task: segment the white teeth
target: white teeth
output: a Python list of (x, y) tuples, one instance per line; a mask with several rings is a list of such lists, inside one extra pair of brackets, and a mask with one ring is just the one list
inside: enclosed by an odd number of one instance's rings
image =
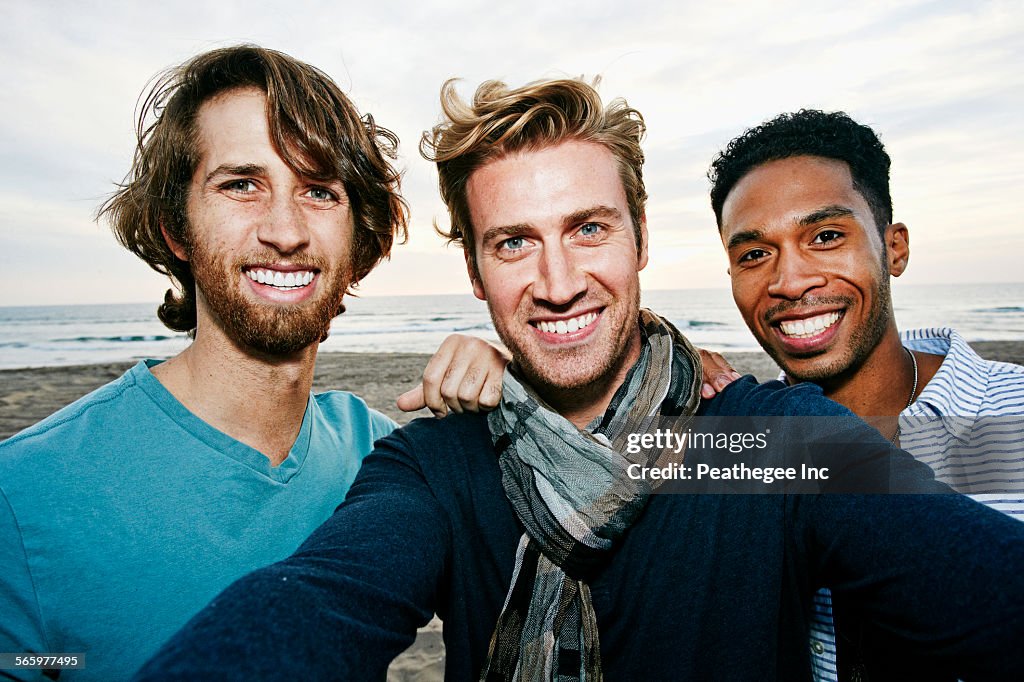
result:
[(540, 321), (535, 324), (542, 332), (558, 334), (564, 334), (578, 331), (588, 326), (597, 319), (597, 313), (590, 313), (568, 320), (559, 320), (554, 322)]
[(779, 326), (784, 335), (801, 338), (805, 338), (816, 335), (825, 329), (832, 326), (840, 317), (840, 312), (834, 312), (803, 320), (783, 321)]
[(258, 269), (245, 270), (245, 274), (252, 280), (261, 284), (265, 284), (286, 290), (300, 288), (309, 284), (315, 276), (313, 272), (309, 271), (303, 271), (282, 273), (281, 271)]

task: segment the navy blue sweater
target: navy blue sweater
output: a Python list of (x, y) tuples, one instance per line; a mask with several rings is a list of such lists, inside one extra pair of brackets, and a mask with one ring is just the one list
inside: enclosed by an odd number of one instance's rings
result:
[[(934, 662), (967, 679), (1008, 679), (1024, 675), (1020, 646), (1024, 632), (1024, 525), (957, 495), (655, 495), (609, 563), (588, 581), (597, 615), (604, 672), (609, 680), (810, 680), (808, 622), (812, 593), (823, 585), (848, 598), (909, 655)], [(415, 631), (436, 613), (444, 620), (447, 680), (477, 680), (509, 584), (521, 528), (504, 493), (485, 417), (455, 414), (443, 420), (418, 420), (381, 441), (365, 462), (344, 504), (291, 558), (240, 579), (199, 614), (152, 659), (137, 679), (384, 679), (388, 662), (413, 642)], [(850, 415), (809, 384), (787, 389), (777, 382), (759, 386), (745, 378), (701, 408), (708, 415)], [(903, 486), (922, 491), (948, 492), (907, 454), (893, 454)], [(861, 436), (877, 448), (888, 444), (866, 424)]]

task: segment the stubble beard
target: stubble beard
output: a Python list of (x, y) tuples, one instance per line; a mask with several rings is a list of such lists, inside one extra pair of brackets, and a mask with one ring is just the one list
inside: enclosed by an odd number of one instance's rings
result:
[(888, 275), (884, 273), (872, 294), (873, 301), (867, 320), (852, 331), (847, 350), (843, 355), (826, 364), (812, 367), (802, 373), (796, 373), (786, 367), (786, 357), (773, 347), (765, 348), (778, 365), (784, 369), (788, 378), (800, 382), (828, 383), (830, 381), (855, 374), (883, 339), (892, 316), (891, 290)]
[(592, 393), (601, 395), (607, 388), (607, 383), (614, 380), (627, 369), (623, 367), (630, 349), (631, 336), (639, 330), (640, 291), (638, 287), (629, 295), (628, 304), (620, 307), (609, 305), (605, 307), (600, 324), (615, 333), (602, 336), (597, 342), (562, 350), (541, 351), (537, 343), (527, 337), (534, 332), (525, 329), (528, 313), (516, 316), (516, 325), (524, 329), (523, 333), (512, 333), (491, 313), (492, 320), (499, 337), (512, 354), (515, 365), (519, 368), (527, 382), (540, 394), (554, 403), (568, 397), (583, 401)]
[(229, 338), (239, 345), (262, 354), (280, 357), (292, 355), (327, 338), (332, 319), (343, 312), (342, 300), (350, 282), (347, 270), (329, 271), (322, 260), (309, 257), (299, 259), (291, 258), (290, 262), (303, 267), (319, 271), (317, 285), (320, 290), (314, 294), (313, 299), (292, 305), (263, 303), (249, 299), (240, 291), (243, 264), (276, 260), (275, 254), (250, 254), (245, 261), (226, 264), (217, 260), (203, 245), (195, 244), (191, 252), (190, 261), (197, 288), (203, 295), (215, 319)]

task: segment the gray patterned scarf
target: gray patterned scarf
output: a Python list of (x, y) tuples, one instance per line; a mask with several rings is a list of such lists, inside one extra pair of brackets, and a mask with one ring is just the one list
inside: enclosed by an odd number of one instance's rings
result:
[(519, 680), (597, 681), (602, 679), (597, 623), (585, 575), (608, 561), (616, 544), (644, 508), (651, 490), (647, 481), (630, 479), (626, 471), (631, 464), (653, 465), (658, 453), (627, 454), (626, 439), (630, 433), (645, 430), (652, 417), (693, 415), (699, 401), (701, 365), (697, 352), (672, 325), (647, 309), (640, 309), (640, 322), (643, 339), (641, 354), (599, 422), (582, 431), (547, 406), (509, 370), (504, 373), (502, 403), (489, 417), (489, 426), (498, 456), (505, 491), (526, 531), (518, 546), (512, 582), (494, 632), (481, 679), (487, 682)]

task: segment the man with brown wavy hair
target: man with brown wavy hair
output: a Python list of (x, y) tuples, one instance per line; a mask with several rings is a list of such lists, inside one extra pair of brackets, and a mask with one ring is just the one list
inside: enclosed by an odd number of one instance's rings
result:
[[(190, 199), (196, 200), (192, 179), (203, 156), (200, 117), (204, 105), (222, 95), (247, 90), (265, 104), (268, 140), (284, 165), (297, 176), (340, 186), (352, 224), (350, 271), (337, 284), (344, 283), (343, 291), (355, 285), (389, 254), (395, 237), (405, 237), (407, 209), (398, 191), (399, 175), (389, 162), (395, 158), (398, 140), (390, 131), (376, 125), (371, 115), (362, 116), (326, 74), (277, 51), (245, 46), (207, 52), (170, 71), (155, 83), (144, 103), (138, 122), (138, 143), (132, 168), (122, 186), (99, 211), (100, 217), (107, 217), (119, 241), (158, 272), (171, 276), (179, 292), (169, 291), (158, 315), (173, 330), (195, 333), (197, 322), (195, 279), (188, 255), (193, 242), (187, 208)], [(340, 306), (331, 315), (345, 310)]]
[[(158, 313), (169, 328), (190, 333), (195, 341), (166, 362), (143, 361), (117, 379), (0, 445), (0, 652), (76, 652), (84, 655), (77, 679), (113, 680), (126, 677), (154, 648), (232, 579), (287, 555), (341, 503), (364, 455), (396, 424), (347, 391), (311, 394), (316, 353), (347, 293), (405, 236), (407, 216), (393, 160), (397, 138), (358, 112), (328, 75), (287, 55), (251, 45), (207, 51), (166, 73), (152, 88), (139, 115), (137, 151), (127, 179), (100, 211), (125, 246), (174, 283)], [(463, 338), (454, 364), (465, 372), (468, 360), (499, 363), (485, 343)]]
[[(655, 486), (636, 473), (661, 461), (662, 447), (629, 448), (651, 421), (748, 415), (802, 417), (771, 423), (785, 433), (811, 415), (832, 416), (829, 436), (842, 427), (840, 469), (883, 476), (896, 490), (948, 492), (927, 470), (812, 386), (759, 385), (746, 376), (709, 401), (700, 401), (701, 371), (696, 351), (667, 321), (639, 306), (639, 271), (646, 264), (648, 248), (640, 149), (642, 118), (621, 99), (605, 106), (593, 87), (578, 80), (552, 80), (516, 88), (488, 81), (464, 104), (448, 83), (441, 92), (446, 120), (428, 135), (422, 149), (438, 164), (441, 188), (452, 214), (452, 235), (463, 242), (474, 294), (486, 300), (497, 331), (513, 355), (499, 407), (491, 413), (415, 421), (379, 442), (342, 506), (290, 558), (245, 577), (216, 598), (141, 671), (142, 680), (247, 679), (383, 679), (389, 660), (411, 643), (415, 628), (436, 613), (444, 620), (448, 680), (809, 680), (808, 607), (819, 578), (859, 598), (875, 618), (899, 629), (951, 669), (993, 676), (1023, 665), (1010, 644), (1024, 634), (1024, 623), (1013, 604), (984, 599), (988, 585), (999, 582), (1012, 602), (1024, 594), (1024, 578), (1012, 564), (1024, 560), (1024, 526), (957, 496), (652, 494)], [(690, 448), (685, 463), (706, 463), (715, 454)], [(985, 578), (950, 570), (967, 558)], [(818, 442), (804, 447), (818, 458), (835, 454)]]

